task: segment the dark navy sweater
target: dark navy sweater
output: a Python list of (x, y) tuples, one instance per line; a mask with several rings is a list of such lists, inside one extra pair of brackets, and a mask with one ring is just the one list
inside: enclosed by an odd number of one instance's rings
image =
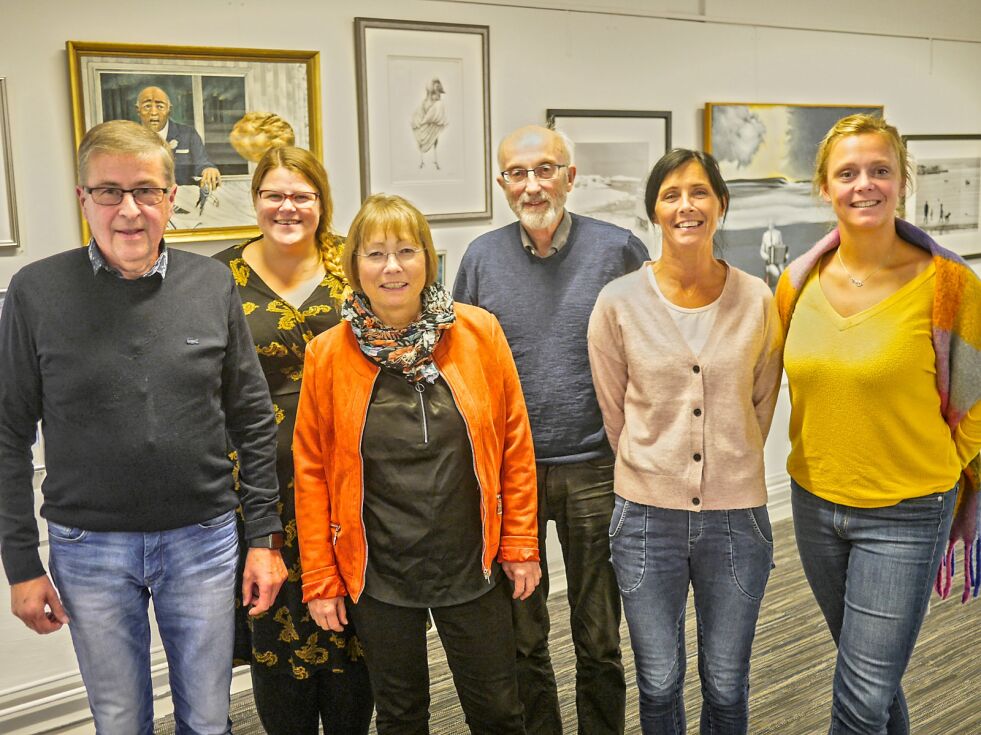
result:
[[(230, 273), (222, 263), (194, 254), (170, 249), (167, 275), (127, 281), (102, 270), (94, 275), (86, 249), (80, 248), (29, 264), (12, 279), (0, 320), (0, 553), (10, 584), (42, 575), (32, 487), (33, 469), (30, 452), (38, 420), (42, 421), (46, 468), (41, 515), (59, 524), (95, 531), (161, 531), (208, 520), (243, 503), (248, 538), (280, 530), (275, 462), (276, 425), (270, 397)], [(235, 494), (228, 442), (240, 452), (241, 494)]]

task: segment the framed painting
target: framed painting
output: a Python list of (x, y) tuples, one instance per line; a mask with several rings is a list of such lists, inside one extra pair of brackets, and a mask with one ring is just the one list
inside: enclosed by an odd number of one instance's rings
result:
[[(166, 236), (171, 243), (245, 238), (258, 233), (249, 190), (253, 166), (270, 146), (289, 144), (305, 147), (321, 158), (319, 53), (314, 51), (136, 45), (68, 41), (75, 149), (88, 129), (101, 122), (116, 119), (134, 120), (159, 133), (174, 152), (178, 193)], [(87, 240), (90, 232), (83, 220), (83, 236)]]
[(730, 204), (721, 236), (727, 261), (747, 272), (761, 277), (773, 288), (785, 265), (828, 232), (834, 220), (831, 208), (814, 194), (812, 184), (816, 151), (822, 138), (839, 119), (852, 114), (863, 113), (882, 116), (882, 105), (832, 105), (733, 103), (706, 103), (704, 113), (704, 149), (717, 159), (730, 192)]
[[(12, 161), (12, 147), (8, 114), (6, 87), (6, 81), (5, 77), (0, 77), (0, 249), (5, 250), (18, 247), (19, 242), (15, 190)], [(0, 296), (0, 304), (2, 304), (2, 296)]]
[(966, 258), (981, 257), (981, 158), (981, 135), (961, 134), (941, 135), (910, 135), (903, 138), (912, 163), (913, 179), (904, 203), (905, 218), (928, 233), (940, 244)]
[(608, 221), (629, 229), (647, 244), (649, 250), (655, 258), (660, 245), (644, 205), (645, 182), (654, 164), (671, 146), (671, 111), (547, 109), (546, 116), (548, 126), (565, 134), (573, 141), (575, 149), (573, 159), (578, 172), (567, 202), (570, 211)]
[(363, 18), (355, 18), (355, 34), (362, 198), (381, 192), (401, 195), (413, 202), (431, 222), (491, 218), (490, 160), (489, 28), (485, 26)]
[(441, 250), (437, 252), (437, 279), (440, 284), (446, 286), (446, 261), (447, 251)]

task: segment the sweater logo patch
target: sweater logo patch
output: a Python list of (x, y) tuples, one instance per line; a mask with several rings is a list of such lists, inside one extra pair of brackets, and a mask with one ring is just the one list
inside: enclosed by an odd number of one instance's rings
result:
[(199, 343), (199, 339), (197, 338), (188, 337), (186, 340), (186, 344), (191, 345), (198, 345)]

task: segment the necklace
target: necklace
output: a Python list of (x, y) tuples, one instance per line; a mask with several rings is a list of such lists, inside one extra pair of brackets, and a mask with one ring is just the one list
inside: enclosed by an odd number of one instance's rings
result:
[(859, 288), (863, 287), (869, 279), (885, 266), (886, 261), (884, 260), (875, 268), (862, 279), (856, 278), (847, 268), (844, 263), (840, 251), (841, 249), (840, 244), (836, 251), (836, 256), (841, 267), (844, 271), (852, 285)]

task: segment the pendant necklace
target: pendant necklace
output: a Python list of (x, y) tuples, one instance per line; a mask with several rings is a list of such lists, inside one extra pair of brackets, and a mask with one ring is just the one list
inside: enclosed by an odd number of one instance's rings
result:
[(885, 260), (881, 263), (863, 278), (859, 279), (852, 275), (845, 265), (840, 252), (841, 249), (840, 244), (836, 251), (837, 258), (839, 263), (852, 285), (859, 288), (863, 287), (869, 279), (885, 266), (886, 262)]

